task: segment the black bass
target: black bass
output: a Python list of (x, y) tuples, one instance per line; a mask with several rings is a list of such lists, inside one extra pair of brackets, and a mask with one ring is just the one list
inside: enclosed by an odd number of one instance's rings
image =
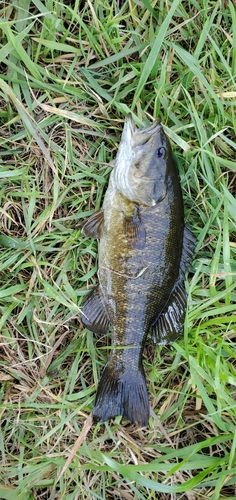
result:
[(142, 354), (147, 336), (150, 330), (154, 341), (161, 344), (173, 341), (182, 333), (186, 308), (186, 295), (184, 287), (184, 278), (194, 251), (194, 236), (184, 224), (183, 204), (180, 183), (170, 144), (162, 126), (156, 120), (151, 126), (137, 130), (130, 114), (126, 118), (113, 172), (112, 170), (102, 209), (90, 217), (83, 227), (83, 235), (99, 239), (99, 285), (88, 297), (83, 306), (81, 319), (85, 327), (98, 334), (105, 334), (112, 324), (112, 348), (98, 386), (93, 414), (94, 422), (102, 422), (117, 415), (121, 415), (137, 425), (146, 426), (149, 420), (149, 400), (142, 360)]

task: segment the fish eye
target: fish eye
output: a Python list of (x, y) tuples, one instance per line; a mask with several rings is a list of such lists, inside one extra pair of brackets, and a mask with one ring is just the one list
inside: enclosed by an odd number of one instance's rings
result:
[(159, 158), (163, 158), (165, 155), (165, 148), (163, 147), (161, 147), (157, 149), (157, 157)]

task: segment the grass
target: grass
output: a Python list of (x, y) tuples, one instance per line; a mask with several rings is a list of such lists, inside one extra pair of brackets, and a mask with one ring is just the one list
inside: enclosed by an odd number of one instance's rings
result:
[[(2, 4), (0, 24), (1, 33), (0, 124), (0, 179), (0, 271), (1, 275), (0, 306), (1, 357), (0, 428), (0, 497), (7, 500), (58, 499), (168, 500), (231, 499), (236, 498), (236, 376), (236, 280), (235, 239), (236, 205), (235, 109), (236, 97), (236, 16), (234, 3), (197, 0), (150, 1), (86, 1), (19, 0)], [(169, 134), (178, 162), (187, 220), (197, 238), (196, 255), (186, 281), (186, 287), (189, 297), (184, 336), (170, 347), (154, 346), (149, 338), (145, 351), (145, 366), (152, 409), (149, 428), (140, 429), (117, 417), (114, 421), (92, 427), (60, 480), (57, 479), (92, 409), (98, 380), (107, 356), (109, 338), (95, 336), (83, 328), (79, 318), (80, 307), (84, 298), (97, 281), (97, 242), (80, 236), (83, 221), (101, 205), (119, 142), (125, 114), (131, 111), (138, 126), (147, 124), (158, 115)]]

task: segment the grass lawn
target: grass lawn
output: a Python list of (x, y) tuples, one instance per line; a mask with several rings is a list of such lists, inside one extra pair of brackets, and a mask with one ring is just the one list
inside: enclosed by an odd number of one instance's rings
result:
[[(63, 0), (16, 0), (1, 3), (0, 92), (0, 226), (0, 332), (1, 336), (0, 353), (0, 498), (4, 500), (51, 500), (55, 499), (108, 500), (223, 500), (236, 498), (236, 237), (236, 166), (235, 143), (236, 121), (236, 13), (234, 1), (182, 0)], [(97, 241), (81, 236), (82, 222), (101, 206), (126, 115), (130, 110), (137, 126), (147, 126), (155, 116), (160, 118), (171, 141), (177, 159), (184, 200), (186, 219), (197, 239), (196, 254), (186, 280), (188, 307), (183, 338), (169, 346), (155, 346), (149, 338), (143, 355), (151, 406), (150, 428), (139, 428), (118, 417), (108, 423), (84, 427), (93, 407), (97, 384), (108, 354), (109, 336), (99, 337), (84, 329), (79, 318), (81, 305), (85, 297), (97, 282)], [(77, 436), (82, 436), (79, 448), (72, 452)], [(57, 479), (69, 456), (70, 462), (61, 478)]]

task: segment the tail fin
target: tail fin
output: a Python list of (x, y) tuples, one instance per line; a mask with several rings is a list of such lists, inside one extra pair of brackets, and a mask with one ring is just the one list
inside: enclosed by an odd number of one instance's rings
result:
[(149, 419), (149, 403), (148, 394), (144, 372), (142, 367), (133, 373), (131, 371), (127, 370), (121, 374), (115, 372), (109, 364), (107, 364), (104, 369), (98, 387), (93, 414), (93, 418), (94, 422), (103, 422), (118, 415), (121, 415), (129, 420), (133, 423), (142, 426), (147, 426)]

